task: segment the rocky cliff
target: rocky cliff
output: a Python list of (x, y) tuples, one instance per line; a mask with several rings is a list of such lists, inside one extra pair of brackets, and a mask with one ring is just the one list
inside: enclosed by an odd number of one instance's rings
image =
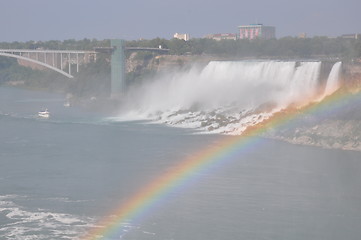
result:
[(131, 73), (139, 75), (145, 75), (150, 72), (154, 72), (159, 73), (166, 71), (178, 70), (184, 68), (186, 68), (194, 64), (204, 65), (208, 64), (211, 60), (223, 60), (222, 58), (206, 55), (161, 55), (155, 56), (149, 55), (143, 56), (139, 53), (134, 52), (127, 58), (126, 65), (126, 71), (128, 74)]

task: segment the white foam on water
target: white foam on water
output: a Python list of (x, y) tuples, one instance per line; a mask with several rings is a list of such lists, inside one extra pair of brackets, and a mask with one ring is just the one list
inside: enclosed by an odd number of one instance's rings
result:
[(0, 214), (7, 218), (9, 220), (2, 224), (0, 230), (0, 239), (78, 239), (75, 237), (82, 235), (88, 228), (93, 226), (95, 222), (95, 219), (89, 217), (79, 216), (71, 214), (54, 212), (44, 209), (30, 210), (22, 206), (15, 204), (13, 200), (20, 199), (25, 200), (26, 196), (8, 195), (0, 196)]

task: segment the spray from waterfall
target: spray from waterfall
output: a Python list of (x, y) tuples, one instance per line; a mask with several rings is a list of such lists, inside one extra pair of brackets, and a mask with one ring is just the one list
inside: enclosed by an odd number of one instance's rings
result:
[[(321, 62), (292, 62), (270, 61), (244, 61), (240, 62), (220, 61), (213, 61), (202, 69), (195, 66), (187, 71), (170, 74), (158, 78), (130, 91), (119, 116), (118, 120), (147, 119), (157, 122), (182, 127), (196, 128), (204, 132), (236, 134), (240, 134), (248, 127), (259, 123), (270, 117), (275, 113), (290, 106), (299, 107), (307, 104), (319, 98), (319, 81)], [(338, 88), (338, 81), (341, 63), (336, 63), (333, 68), (327, 81), (323, 97), (330, 94)]]

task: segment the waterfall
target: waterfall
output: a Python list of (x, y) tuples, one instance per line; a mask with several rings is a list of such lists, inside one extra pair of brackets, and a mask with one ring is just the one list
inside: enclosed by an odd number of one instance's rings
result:
[[(270, 117), (274, 113), (289, 106), (301, 106), (315, 100), (319, 91), (319, 78), (321, 66), (321, 62), (306, 62), (256, 61), (212, 61), (202, 69), (194, 67), (186, 71), (165, 75), (147, 83), (129, 92), (123, 108), (118, 119), (150, 119), (154, 121), (181, 127), (190, 127), (199, 129), (207, 132), (241, 134), (248, 126), (256, 124)], [(332, 70), (328, 81), (337, 82), (337, 74)]]
[(339, 77), (342, 63), (340, 62), (338, 62), (334, 64), (329, 75), (325, 89), (324, 93), (324, 97), (330, 95), (336, 91), (340, 86)]

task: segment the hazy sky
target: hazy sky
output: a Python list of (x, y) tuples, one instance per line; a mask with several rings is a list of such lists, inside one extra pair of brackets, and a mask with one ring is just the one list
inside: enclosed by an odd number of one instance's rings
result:
[(361, 0), (251, 0), (247, 1), (237, 0), (108, 0), (0, 0), (0, 21), (1, 25), (0, 42), (39, 40), (56, 40), (89, 38), (104, 39), (114, 38), (135, 39), (143, 38), (150, 39), (157, 37), (170, 39), (175, 32), (188, 33), (193, 37), (201, 37), (210, 33), (236, 33), (239, 25), (248, 24), (257, 22), (276, 27), (276, 37), (295, 36), (302, 32), (306, 32), (310, 36), (318, 35), (335, 36), (348, 33), (361, 33)]

